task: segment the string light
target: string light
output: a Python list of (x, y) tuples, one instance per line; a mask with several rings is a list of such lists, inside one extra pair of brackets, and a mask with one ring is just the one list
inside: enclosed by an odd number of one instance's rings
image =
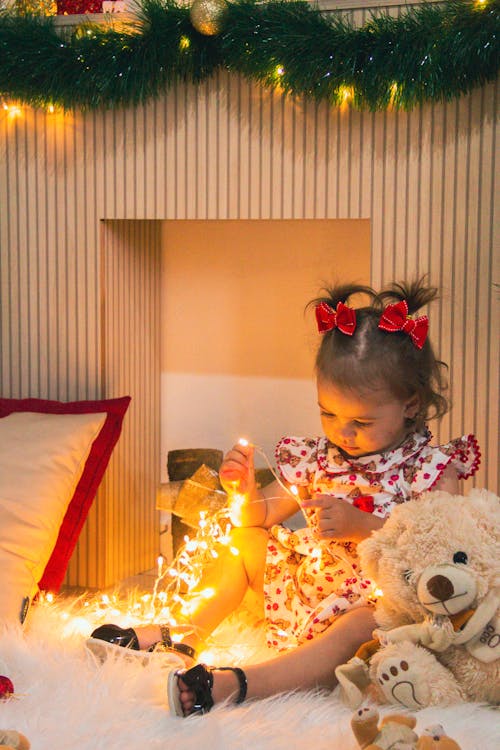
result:
[[(238, 548), (233, 545), (231, 533), (233, 526), (231, 522), (233, 502), (250, 502), (241, 493), (234, 493), (225, 507), (209, 517), (205, 511), (200, 512), (199, 524), (191, 538), (186, 535), (183, 544), (172, 563), (166, 567), (163, 555), (157, 556), (157, 574), (152, 593), (136, 594), (130, 591), (125, 610), (117, 594), (110, 595), (103, 593), (98, 601), (83, 603), (88, 611), (88, 617), (70, 618), (66, 611), (61, 616), (66, 622), (65, 633), (88, 635), (97, 625), (109, 620), (110, 614), (121, 626), (134, 626), (138, 624), (165, 622), (177, 630), (170, 635), (177, 644), (187, 636), (198, 631), (189, 621), (200, 607), (217, 595), (217, 589), (212, 586), (202, 586), (209, 565), (226, 553), (235, 556), (240, 554)], [(299, 490), (295, 485), (287, 486), (283, 484), (270, 464), (264, 451), (254, 444), (253, 449), (262, 455), (281, 486), (294, 498), (298, 498)], [(368, 597), (374, 601), (383, 594), (374, 582)], [(328, 550), (322, 542), (312, 554), (319, 559)], [(47, 605), (54, 602), (53, 594), (47, 593), (39, 598)], [(281, 496), (265, 498), (267, 502), (283, 499)], [(207, 634), (200, 631), (199, 635), (209, 645)], [(245, 438), (240, 438), (240, 445), (251, 445)], [(336, 551), (337, 556), (342, 557), (341, 551)], [(331, 607), (335, 605), (333, 593)]]
[(19, 104), (15, 102), (11, 102), (3, 101), (2, 106), (8, 117), (12, 119), (19, 118), (22, 114), (22, 108)]

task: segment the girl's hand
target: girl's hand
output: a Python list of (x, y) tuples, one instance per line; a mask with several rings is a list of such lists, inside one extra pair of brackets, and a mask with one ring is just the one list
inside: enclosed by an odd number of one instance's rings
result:
[(350, 504), (347, 500), (327, 495), (320, 495), (301, 501), (301, 506), (305, 509), (311, 509), (315, 511), (315, 522), (313, 526), (319, 539), (358, 542), (370, 535), (371, 531), (383, 526), (383, 520), (359, 509)]
[(242, 445), (238, 442), (225, 456), (219, 471), (220, 482), (227, 493), (239, 493), (248, 495), (251, 500), (257, 495), (254, 466), (254, 447), (251, 445)]

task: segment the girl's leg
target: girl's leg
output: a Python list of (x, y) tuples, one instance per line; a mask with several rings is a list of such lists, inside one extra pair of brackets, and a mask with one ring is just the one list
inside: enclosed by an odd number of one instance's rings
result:
[[(191, 611), (187, 625), (193, 628), (193, 632), (183, 636), (183, 642), (197, 649), (219, 624), (239, 606), (248, 588), (252, 589), (263, 600), (263, 583), (268, 535), (267, 531), (259, 527), (233, 528), (231, 535), (231, 545), (237, 549), (239, 554), (235, 555), (225, 546), (218, 549), (219, 556), (207, 570), (196, 590), (190, 593), (189, 600)], [(157, 624), (135, 628), (140, 647), (144, 649), (161, 639), (161, 632)], [(200, 593), (213, 588), (213, 595), (207, 598)], [(172, 633), (176, 632), (175, 628), (171, 628)]]
[[(303, 690), (315, 688), (325, 688), (332, 689), (337, 683), (334, 672), (337, 666), (348, 661), (363, 642), (371, 639), (373, 630), (376, 626), (371, 608), (365, 607), (352, 610), (337, 618), (328, 629), (318, 636), (293, 650), (279, 655), (268, 661), (244, 667), (248, 685), (247, 698), (263, 698), (296, 689)], [(213, 671), (214, 680), (212, 695), (215, 703), (219, 702), (238, 694), (239, 685), (235, 674), (230, 671)], [(181, 702), (186, 714), (193, 708), (194, 694), (188, 690), (179, 676), (178, 682)]]

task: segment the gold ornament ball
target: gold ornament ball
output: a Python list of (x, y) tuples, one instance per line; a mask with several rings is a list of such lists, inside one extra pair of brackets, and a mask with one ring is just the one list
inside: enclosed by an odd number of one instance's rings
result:
[(226, 0), (194, 0), (190, 10), (190, 19), (193, 26), (196, 30), (202, 34), (210, 36), (219, 34), (222, 30), (228, 7)]

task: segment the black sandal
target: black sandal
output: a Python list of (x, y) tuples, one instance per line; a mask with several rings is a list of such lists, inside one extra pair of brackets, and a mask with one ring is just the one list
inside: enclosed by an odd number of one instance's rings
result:
[(141, 651), (137, 635), (133, 628), (122, 628), (113, 624), (104, 624), (93, 631), (87, 642), (88, 648), (101, 659), (106, 657), (110, 652), (116, 652), (116, 648), (123, 648), (136, 653), (135, 655), (147, 661), (150, 654), (159, 652), (177, 654), (181, 657), (181, 661), (185, 666), (187, 660), (195, 661), (197, 655), (195, 649), (187, 644), (173, 642), (170, 633), (169, 628), (165, 625), (160, 625), (162, 639), (145, 651)]
[[(203, 714), (209, 712), (214, 704), (212, 695), (213, 681), (213, 671), (231, 671), (236, 675), (239, 685), (239, 691), (235, 703), (240, 704), (245, 700), (247, 693), (247, 679), (243, 670), (238, 667), (209, 667), (203, 664), (198, 664), (188, 669), (177, 670), (169, 674), (167, 686), (169, 707), (172, 714), (178, 716), (185, 716), (193, 714)], [(189, 689), (195, 693), (195, 703), (188, 715), (184, 713), (180, 700), (178, 682), (179, 676)]]

